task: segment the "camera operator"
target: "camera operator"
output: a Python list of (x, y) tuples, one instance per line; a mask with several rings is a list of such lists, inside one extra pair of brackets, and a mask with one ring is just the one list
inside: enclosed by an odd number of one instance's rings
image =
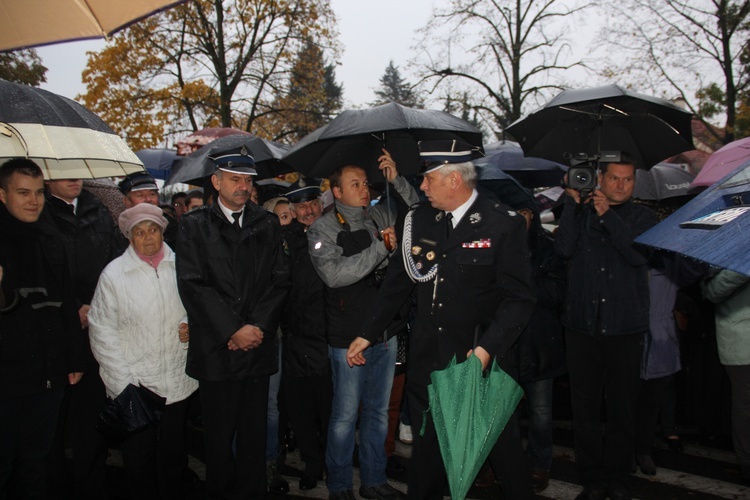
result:
[[(634, 416), (644, 335), (649, 326), (649, 298), (646, 249), (635, 247), (633, 239), (657, 223), (656, 215), (649, 209), (631, 202), (636, 172), (632, 157), (624, 152), (611, 163), (601, 163), (598, 188), (594, 188), (589, 196), (582, 196), (580, 191), (567, 187), (563, 211), (555, 243), (556, 252), (568, 261), (568, 287), (562, 321), (566, 329), (567, 362), (569, 367), (576, 459), (585, 488), (576, 499), (630, 499), (625, 482), (631, 471), (633, 456)], [(604, 437), (600, 420), (603, 393), (605, 395), (607, 421)]]

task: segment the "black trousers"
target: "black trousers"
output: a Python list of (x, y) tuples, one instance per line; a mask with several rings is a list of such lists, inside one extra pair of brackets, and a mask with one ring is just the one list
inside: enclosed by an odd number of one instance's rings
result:
[[(105, 473), (108, 445), (106, 437), (95, 428), (99, 413), (103, 410), (106, 400), (106, 391), (98, 371), (98, 364), (92, 361), (93, 365), (76, 385), (67, 387), (58, 422), (58, 426), (53, 447), (48, 458), (48, 499), (73, 498), (77, 500), (99, 500), (105, 498), (107, 493)], [(72, 450), (72, 478), (69, 472), (65, 455), (66, 446)]]
[[(447, 487), (447, 477), (433, 421), (428, 413), (424, 436), (419, 435), (422, 426), (424, 411), (428, 408), (427, 389), (407, 381), (407, 391), (412, 432), (414, 438), (411, 459), (409, 463), (408, 495), (410, 499), (442, 499)], [(523, 451), (517, 419), (514, 412), (490, 454), (490, 460), (494, 473), (498, 476), (503, 497), (509, 499), (518, 499), (535, 498), (532, 487), (526, 458)]]
[[(664, 377), (645, 380), (641, 379), (640, 382), (636, 415), (635, 442), (635, 453), (641, 455), (650, 455), (652, 451), (657, 424), (659, 420), (659, 416), (663, 409), (663, 403), (665, 396), (668, 392), (669, 384), (673, 383), (673, 375)], [(671, 415), (672, 421), (674, 421), (674, 415)], [(664, 416), (662, 416), (662, 422), (664, 422)]]
[(183, 488), (187, 463), (187, 450), (185, 432), (188, 403), (188, 399), (167, 405), (159, 425), (150, 425), (143, 430), (132, 435), (122, 442), (121, 446), (129, 491), (129, 497), (133, 500), (149, 499), (174, 500), (182, 500), (186, 493)]
[(295, 434), (301, 457), (305, 465), (303, 477), (320, 478), (323, 473), (325, 462), (325, 445), (327, 438), (328, 424), (331, 412), (332, 390), (331, 375), (300, 377), (292, 377), (284, 374), (282, 381), (288, 417)]
[[(581, 480), (586, 484), (597, 482), (605, 483), (610, 480), (625, 481), (631, 472), (634, 444), (635, 415), (644, 337), (644, 333), (612, 336), (590, 335), (570, 330), (566, 330), (567, 361), (569, 373), (576, 459)], [(601, 413), (603, 397), (606, 401), (606, 422), (604, 435), (602, 431)]]
[(64, 389), (46, 391), (29, 396), (0, 400), (0, 500), (19, 498), (30, 499), (45, 499), (46, 460), (54, 439), (59, 411), (64, 394)]
[(256, 378), (236, 381), (200, 381), (199, 391), (203, 417), (206, 454), (206, 499), (256, 499), (265, 498), (267, 489), (265, 456), (269, 383), (269, 375)]

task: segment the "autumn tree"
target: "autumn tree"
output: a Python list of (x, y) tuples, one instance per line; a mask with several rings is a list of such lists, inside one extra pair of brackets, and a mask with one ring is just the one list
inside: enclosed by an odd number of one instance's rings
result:
[(678, 98), (685, 102), (692, 113), (709, 126), (707, 119), (725, 118), (724, 134), (719, 133), (712, 125), (706, 128), (717, 140), (725, 143), (733, 140), (737, 134), (738, 108), (744, 109), (750, 86), (750, 49), (749, 44), (750, 1), (710, 0), (611, 0), (605, 4), (605, 18), (609, 20), (600, 37), (618, 57), (607, 60), (600, 73), (668, 98)]
[(380, 80), (380, 86), (374, 92), (376, 96), (376, 100), (369, 105), (374, 106), (395, 102), (407, 107), (418, 108), (423, 108), (423, 102), (418, 93), (401, 75), (398, 67), (394, 65), (393, 60), (391, 60)]
[(317, 39), (322, 46), (333, 46), (333, 17), (326, 0), (192, 0), (134, 25), (115, 37), (101, 53), (91, 55), (83, 77), (88, 90), (82, 97), (86, 104), (125, 137), (134, 149), (154, 145), (164, 139), (209, 126), (237, 127), (256, 133), (256, 122), (280, 111), (275, 106), (277, 96), (284, 93), (295, 52), (309, 38)]
[(0, 52), (0, 78), (9, 81), (38, 87), (42, 83), (46, 82), (46, 75), (47, 69), (42, 63), (41, 59), (35, 49), (23, 49), (21, 50), (6, 52)]
[(497, 134), (509, 124), (521, 117), (526, 107), (538, 104), (535, 99), (547, 100), (553, 92), (562, 88), (562, 79), (565, 71), (583, 64), (579, 60), (570, 61), (571, 46), (567, 36), (571, 24), (588, 5), (587, 0), (450, 0), (434, 11), (427, 25), (422, 30), (423, 38), (417, 47), (419, 51), (415, 64), (423, 87), (431, 94), (438, 93), (446, 85), (463, 86), (471, 100), (470, 105)]
[(340, 111), (343, 103), (343, 86), (336, 82), (334, 64), (326, 63), (323, 50), (310, 38), (299, 51), (291, 71), (286, 93), (279, 95), (277, 105), (278, 112), (263, 126), (267, 135), (279, 139), (286, 137), (292, 141), (296, 141), (328, 122)]

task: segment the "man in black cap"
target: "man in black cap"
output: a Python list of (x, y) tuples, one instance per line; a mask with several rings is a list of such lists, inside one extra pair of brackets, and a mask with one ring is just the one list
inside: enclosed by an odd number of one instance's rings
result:
[[(477, 356), (485, 369), (495, 359), (503, 370), (514, 376), (517, 341), (533, 310), (534, 295), (527, 249), (525, 219), (504, 205), (480, 194), (475, 190), (476, 172), (471, 160), (479, 150), (453, 141), (432, 141), (420, 143), (421, 158), (428, 166), (421, 187), (429, 201), (412, 208), (406, 218), (398, 261), (392, 263), (361, 330), (361, 336), (354, 340), (346, 354), (350, 365), (361, 365), (366, 361), (361, 352), (380, 336), (384, 327), (417, 284), (417, 321), (410, 337), (407, 389), (414, 440), (410, 464), (409, 499), (442, 498), (446, 483), (446, 477), (433, 421), (428, 413), (424, 435), (419, 433), (428, 404), (427, 388), (432, 371), (444, 369), (454, 356), (460, 361), (471, 355)], [(525, 462), (517, 422), (512, 416), (489, 457), (496, 473), (502, 476), (501, 488), (504, 498), (533, 498), (533, 492)]]
[(177, 257), (178, 288), (189, 319), (190, 337), (186, 373), (199, 380), (206, 453), (206, 498), (263, 498), (267, 492), (265, 459), (267, 402), (270, 375), (278, 369), (278, 346), (275, 333), (289, 287), (289, 269), (283, 253), (280, 225), (276, 217), (249, 201), (255, 172), (253, 159), (244, 148), (217, 153), (212, 159), (217, 169), (210, 181), (219, 194), (212, 207), (187, 213), (181, 218)]
[[(140, 171), (128, 175), (117, 185), (124, 196), (123, 200), (126, 208), (130, 208), (141, 203), (149, 203), (156, 206), (160, 206), (159, 201), (159, 191), (155, 179), (146, 171)], [(164, 233), (164, 242), (168, 244), (172, 249), (176, 249), (177, 229), (177, 219), (165, 210), (163, 214), (168, 221), (168, 225)], [(127, 247), (129, 243), (126, 239), (122, 238), (123, 249)]]
[(325, 461), (324, 446), (330, 411), (332, 392), (330, 366), (325, 331), (325, 317), (324, 284), (313, 267), (308, 248), (307, 228), (321, 216), (320, 190), (320, 180), (300, 177), (284, 195), (292, 204), (296, 219), (282, 228), (290, 261), (292, 276), (292, 285), (281, 323), (282, 333), (283, 382), (288, 414), (305, 466), (299, 485), (301, 490), (309, 490), (315, 487), (324, 470)]

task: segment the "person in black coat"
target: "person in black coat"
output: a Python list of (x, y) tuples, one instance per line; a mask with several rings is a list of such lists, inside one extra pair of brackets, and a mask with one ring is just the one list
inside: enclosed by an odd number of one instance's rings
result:
[(263, 498), (266, 494), (266, 422), (270, 375), (278, 369), (278, 346), (276, 333), (280, 315), (290, 287), (288, 264), (283, 253), (280, 224), (277, 217), (249, 201), (255, 171), (251, 157), (243, 149), (218, 153), (213, 159), (217, 169), (211, 180), (218, 193), (217, 203), (185, 214), (180, 221), (177, 256), (178, 289), (189, 318), (190, 339), (186, 373), (199, 381), (199, 392), (203, 416), (206, 453), (206, 498)]
[[(105, 266), (120, 253), (119, 239), (109, 211), (94, 195), (82, 188), (83, 182), (80, 178), (46, 181), (45, 207), (42, 216), (45, 221), (55, 226), (60, 232), (65, 245), (70, 268), (73, 273), (80, 326), (88, 340), (88, 310), (101, 273)], [(64, 402), (54, 448), (50, 458), (52, 468), (56, 476), (50, 486), (49, 497), (60, 496), (65, 492), (66, 472), (64, 465), (64, 432), (67, 421), (70, 432), (69, 443), (73, 453), (73, 480), (76, 498), (102, 498), (106, 493), (105, 468), (107, 445), (105, 437), (95, 429), (98, 414), (103, 409), (106, 398), (105, 389), (99, 374), (99, 366), (94, 358), (87, 340), (85, 348), (86, 376), (69, 391)]]
[[(534, 293), (526, 244), (525, 224), (523, 218), (508, 207), (476, 191), (476, 172), (471, 162), (472, 150), (450, 141), (424, 142), (420, 144), (423, 159), (434, 162), (425, 174), (421, 187), (430, 202), (417, 204), (406, 218), (398, 261), (392, 263), (358, 337), (351, 344), (346, 357), (353, 366), (363, 363), (362, 352), (378, 335), (415, 286), (417, 293), (417, 320), (410, 339), (408, 359), (407, 390), (414, 440), (409, 470), (408, 498), (442, 498), (446, 483), (446, 477), (432, 417), (423, 413), (428, 407), (427, 389), (432, 371), (444, 369), (454, 356), (461, 362), (471, 355), (477, 355), (486, 369), (494, 358), (503, 370), (517, 378), (517, 341), (533, 310)], [(490, 455), (493, 470), (502, 476), (501, 488), (504, 497), (517, 499), (534, 497), (523, 452), (516, 418), (512, 415)], [(418, 433), (425, 417), (424, 435)]]
[(289, 256), (292, 284), (281, 322), (282, 335), (283, 384), (288, 414), (305, 467), (298, 485), (302, 491), (315, 488), (324, 471), (326, 434), (331, 410), (332, 386), (325, 327), (325, 317), (324, 284), (314, 268), (308, 250), (307, 228), (322, 215), (319, 181), (302, 178), (291, 186), (285, 195), (292, 203), (296, 219), (282, 229), (286, 251)]
[(85, 339), (78, 318), (73, 285), (63, 242), (57, 230), (39, 220), (44, 204), (44, 184), (41, 169), (30, 159), (13, 159), (0, 166), (0, 267), (3, 271), (1, 286), (5, 304), (0, 311), (0, 433), (0, 498), (45, 498), (45, 460), (52, 444), (65, 387), (80, 381), (84, 367), (83, 352)]

